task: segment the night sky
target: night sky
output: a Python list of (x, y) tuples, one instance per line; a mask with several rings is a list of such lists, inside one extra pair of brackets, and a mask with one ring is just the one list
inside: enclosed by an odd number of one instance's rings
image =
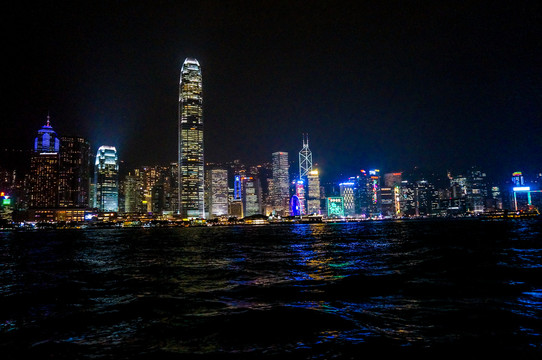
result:
[(457, 171), (476, 164), (490, 173), (542, 171), (542, 6), (540, 1), (480, 2), (402, 1), (345, 2), (281, 1), (74, 1), (10, 2), (3, 11), (4, 52), (7, 63), (3, 68), (4, 121), (0, 140), (5, 148), (30, 148), (36, 134), (50, 112), (52, 126), (59, 135), (80, 135), (90, 139), (93, 153), (101, 145), (115, 145), (127, 166), (166, 164), (177, 160), (177, 107), (180, 66), (186, 57), (197, 57), (203, 69), (205, 138), (205, 160), (215, 162), (238, 159), (248, 164), (270, 161), (272, 151), (288, 151), (296, 161), (303, 134), (308, 132), (313, 158), (324, 175), (357, 175), (360, 169), (379, 168), (383, 172), (404, 170), (414, 167)]

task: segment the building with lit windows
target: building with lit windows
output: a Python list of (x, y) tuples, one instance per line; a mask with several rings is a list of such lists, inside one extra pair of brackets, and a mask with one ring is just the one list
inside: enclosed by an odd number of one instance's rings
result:
[(203, 118), (202, 73), (200, 63), (195, 59), (187, 58), (182, 65), (180, 78), (179, 93), (178, 127), (179, 131), (178, 141), (179, 185), (179, 212), (183, 218), (204, 218), (204, 143), (203, 135), (204, 127)]
[(95, 195), (94, 205), (100, 212), (117, 212), (119, 209), (118, 197), (119, 199), (119, 169), (117, 152), (115, 147), (103, 145), (98, 149), (95, 162), (94, 173)]
[(354, 188), (355, 184), (354, 181), (344, 182), (339, 184), (340, 191), (340, 195), (344, 200), (343, 204), (344, 208), (344, 216), (352, 216), (355, 214), (354, 193)]
[(144, 185), (142, 177), (140, 173), (140, 169), (135, 169), (129, 172), (125, 177), (122, 183), (122, 186), (124, 198), (124, 207), (123, 211), (127, 213), (142, 213), (146, 212), (147, 207), (145, 203), (144, 190)]
[(208, 195), (209, 217), (214, 218), (228, 214), (228, 171), (225, 169), (210, 169), (206, 171), (206, 181), (208, 185), (207, 190)]
[(400, 215), (400, 188), (402, 180), (402, 172), (396, 172), (394, 173), (386, 173), (384, 176), (384, 187), (381, 188), (381, 199), (382, 215), (389, 217), (395, 217)]
[(289, 189), (289, 173), (288, 152), (278, 152), (272, 153), (272, 167), (273, 187), (272, 191), (273, 205), (276, 213), (287, 213), (289, 210), (289, 202), (290, 198)]
[(59, 165), (59, 160), (60, 141), (55, 132), (50, 124), (50, 118), (48, 115), (46, 124), (39, 130), (34, 142), (34, 148), (30, 160), (29, 189), (29, 208), (53, 208), (58, 206)]
[(252, 215), (261, 214), (261, 202), (259, 198), (260, 190), (259, 182), (257, 178), (250, 176), (244, 176), (241, 178), (242, 182), (242, 195), (243, 213), (244, 217), (250, 216)]
[(381, 215), (380, 171), (376, 169), (368, 171), (361, 170), (361, 175), (356, 178), (357, 184), (355, 188), (355, 200), (356, 214), (366, 217), (377, 217)]
[(488, 193), (487, 189), (486, 174), (476, 167), (472, 167), (468, 173), (466, 199), (467, 211), (477, 214), (481, 213), (485, 211), (485, 204)]
[(76, 136), (62, 136), (60, 139), (60, 159), (59, 182), (59, 207), (63, 207), (85, 208), (89, 206), (90, 194), (89, 196), (90, 186), (90, 142), (84, 138)]
[(307, 214), (320, 214), (321, 210), (321, 198), (320, 185), (319, 174), (318, 170), (311, 170), (307, 175), (307, 183), (308, 191), (306, 192), (307, 196)]
[(299, 203), (299, 209), (300, 215), (304, 215), (307, 214), (306, 211), (306, 199), (305, 192), (306, 194), (305, 185), (305, 181), (302, 179), (296, 181), (295, 186), (295, 195), (297, 196)]
[(526, 185), (525, 184), (523, 173), (521, 171), (517, 171), (512, 174), (512, 178), (511, 178), (513, 185), (517, 187), (522, 186)]

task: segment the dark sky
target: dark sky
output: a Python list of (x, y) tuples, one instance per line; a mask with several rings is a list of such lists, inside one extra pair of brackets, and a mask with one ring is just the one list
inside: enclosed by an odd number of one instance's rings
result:
[(10, 2), (3, 11), (4, 56), (3, 96), (7, 96), (1, 140), (6, 147), (30, 148), (37, 131), (45, 122), (48, 112), (57, 134), (75, 134), (89, 138), (94, 152), (102, 144), (117, 146), (120, 157), (131, 166), (165, 164), (176, 160), (178, 87), (180, 67), (186, 57), (196, 57), (203, 68), (206, 161), (241, 160), (249, 164), (270, 161), (272, 151), (287, 151), (297, 160), (303, 133), (308, 133), (314, 160), (324, 174), (356, 175), (362, 168), (379, 168), (384, 172), (402, 170), (415, 166), (456, 170), (476, 164), (490, 172), (542, 171), (542, 6), (540, 1), (481, 2), (407, 1), (328, 1), (66, 1), (28, 2)]

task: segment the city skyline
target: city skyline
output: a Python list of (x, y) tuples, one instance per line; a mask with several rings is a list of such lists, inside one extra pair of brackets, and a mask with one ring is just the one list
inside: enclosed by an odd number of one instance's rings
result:
[[(536, 172), (542, 163), (540, 147), (540, 68), (536, 60), (540, 58), (540, 22), (535, 20), (541, 6), (533, 2), (490, 9), (478, 4), (463, 5), (421, 4), (417, 6), (395, 6), (391, 3), (347, 5), (342, 10), (324, 2), (311, 5), (273, 3), (240, 8), (207, 1), (179, 14), (177, 4), (167, 3), (158, 6), (143, 2), (129, 9), (119, 4), (39, 7), (24, 15), (14, 29), (18, 38), (9, 40), (8, 62), (15, 75), (8, 80), (7, 123), (0, 140), (8, 148), (25, 148), (49, 111), (59, 135), (79, 135), (89, 139), (94, 151), (100, 144), (115, 144), (121, 158), (131, 167), (143, 164), (166, 164), (175, 160), (175, 84), (180, 64), (188, 56), (200, 59), (205, 76), (206, 161), (217, 162), (239, 159), (247, 163), (269, 161), (269, 153), (279, 150), (297, 154), (300, 133), (309, 133), (315, 158), (323, 179), (332, 174), (351, 175), (363, 168), (377, 168), (401, 171), (414, 167), (457, 169), (477, 165), (489, 173)], [(23, 14), (22, 5), (9, 5), (8, 14)], [(19, 40), (28, 44), (22, 49)]]
[[(517, 171), (505, 180), (488, 177), (484, 169), (474, 166), (465, 172), (429, 173), (417, 168), (407, 172), (388, 172), (377, 169), (361, 170), (360, 174), (321, 186), (318, 169), (311, 168), (312, 158), (306, 133), (302, 138), (299, 155), (299, 172), (290, 170), (293, 164), (288, 159), (288, 152), (280, 151), (272, 153), (272, 162), (256, 166), (245, 164), (237, 160), (224, 164), (209, 164), (205, 170), (206, 176), (200, 187), (197, 171), (202, 145), (196, 140), (202, 137), (196, 134), (194, 139), (183, 140), (183, 122), (189, 122), (187, 130), (203, 132), (196, 125), (201, 124), (201, 74), (196, 59), (187, 59), (181, 73), (179, 130), (180, 130), (179, 156), (187, 158), (186, 163), (135, 167), (124, 176), (119, 175), (119, 160), (115, 146), (101, 145), (95, 157), (93, 182), (89, 185), (90, 144), (84, 137), (58, 136), (51, 124), (49, 115), (45, 125), (38, 130), (29, 164), (31, 172), (24, 174), (2, 168), (2, 205), (0, 211), (3, 221), (15, 211), (14, 220), (47, 221), (90, 221), (104, 217), (106, 222), (116, 221), (117, 213), (122, 217), (150, 217), (163, 220), (177, 218), (186, 221), (208, 219), (215, 223), (232, 218), (265, 221), (265, 219), (311, 215), (326, 216), (330, 218), (371, 219), (415, 217), (500, 216), (508, 211), (530, 211), (524, 216), (536, 216), (540, 202), (542, 172), (529, 174)], [(185, 191), (182, 182), (188, 183), (188, 195), (179, 197), (186, 202), (179, 208), (177, 198), (178, 190)], [(199, 192), (206, 201), (192, 201), (199, 199)], [(178, 168), (185, 168), (180, 174)]]

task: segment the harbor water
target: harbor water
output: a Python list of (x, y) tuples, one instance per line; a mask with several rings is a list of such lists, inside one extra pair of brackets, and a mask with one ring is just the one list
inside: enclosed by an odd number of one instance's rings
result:
[(503, 358), (542, 359), (542, 219), (484, 221), (473, 219), (449, 220), (370, 221), (353, 223), (290, 224), (177, 228), (161, 228), (9, 231), (0, 233), (0, 352), (3, 359), (362, 359), (393, 355), (483, 357), (498, 355)]

